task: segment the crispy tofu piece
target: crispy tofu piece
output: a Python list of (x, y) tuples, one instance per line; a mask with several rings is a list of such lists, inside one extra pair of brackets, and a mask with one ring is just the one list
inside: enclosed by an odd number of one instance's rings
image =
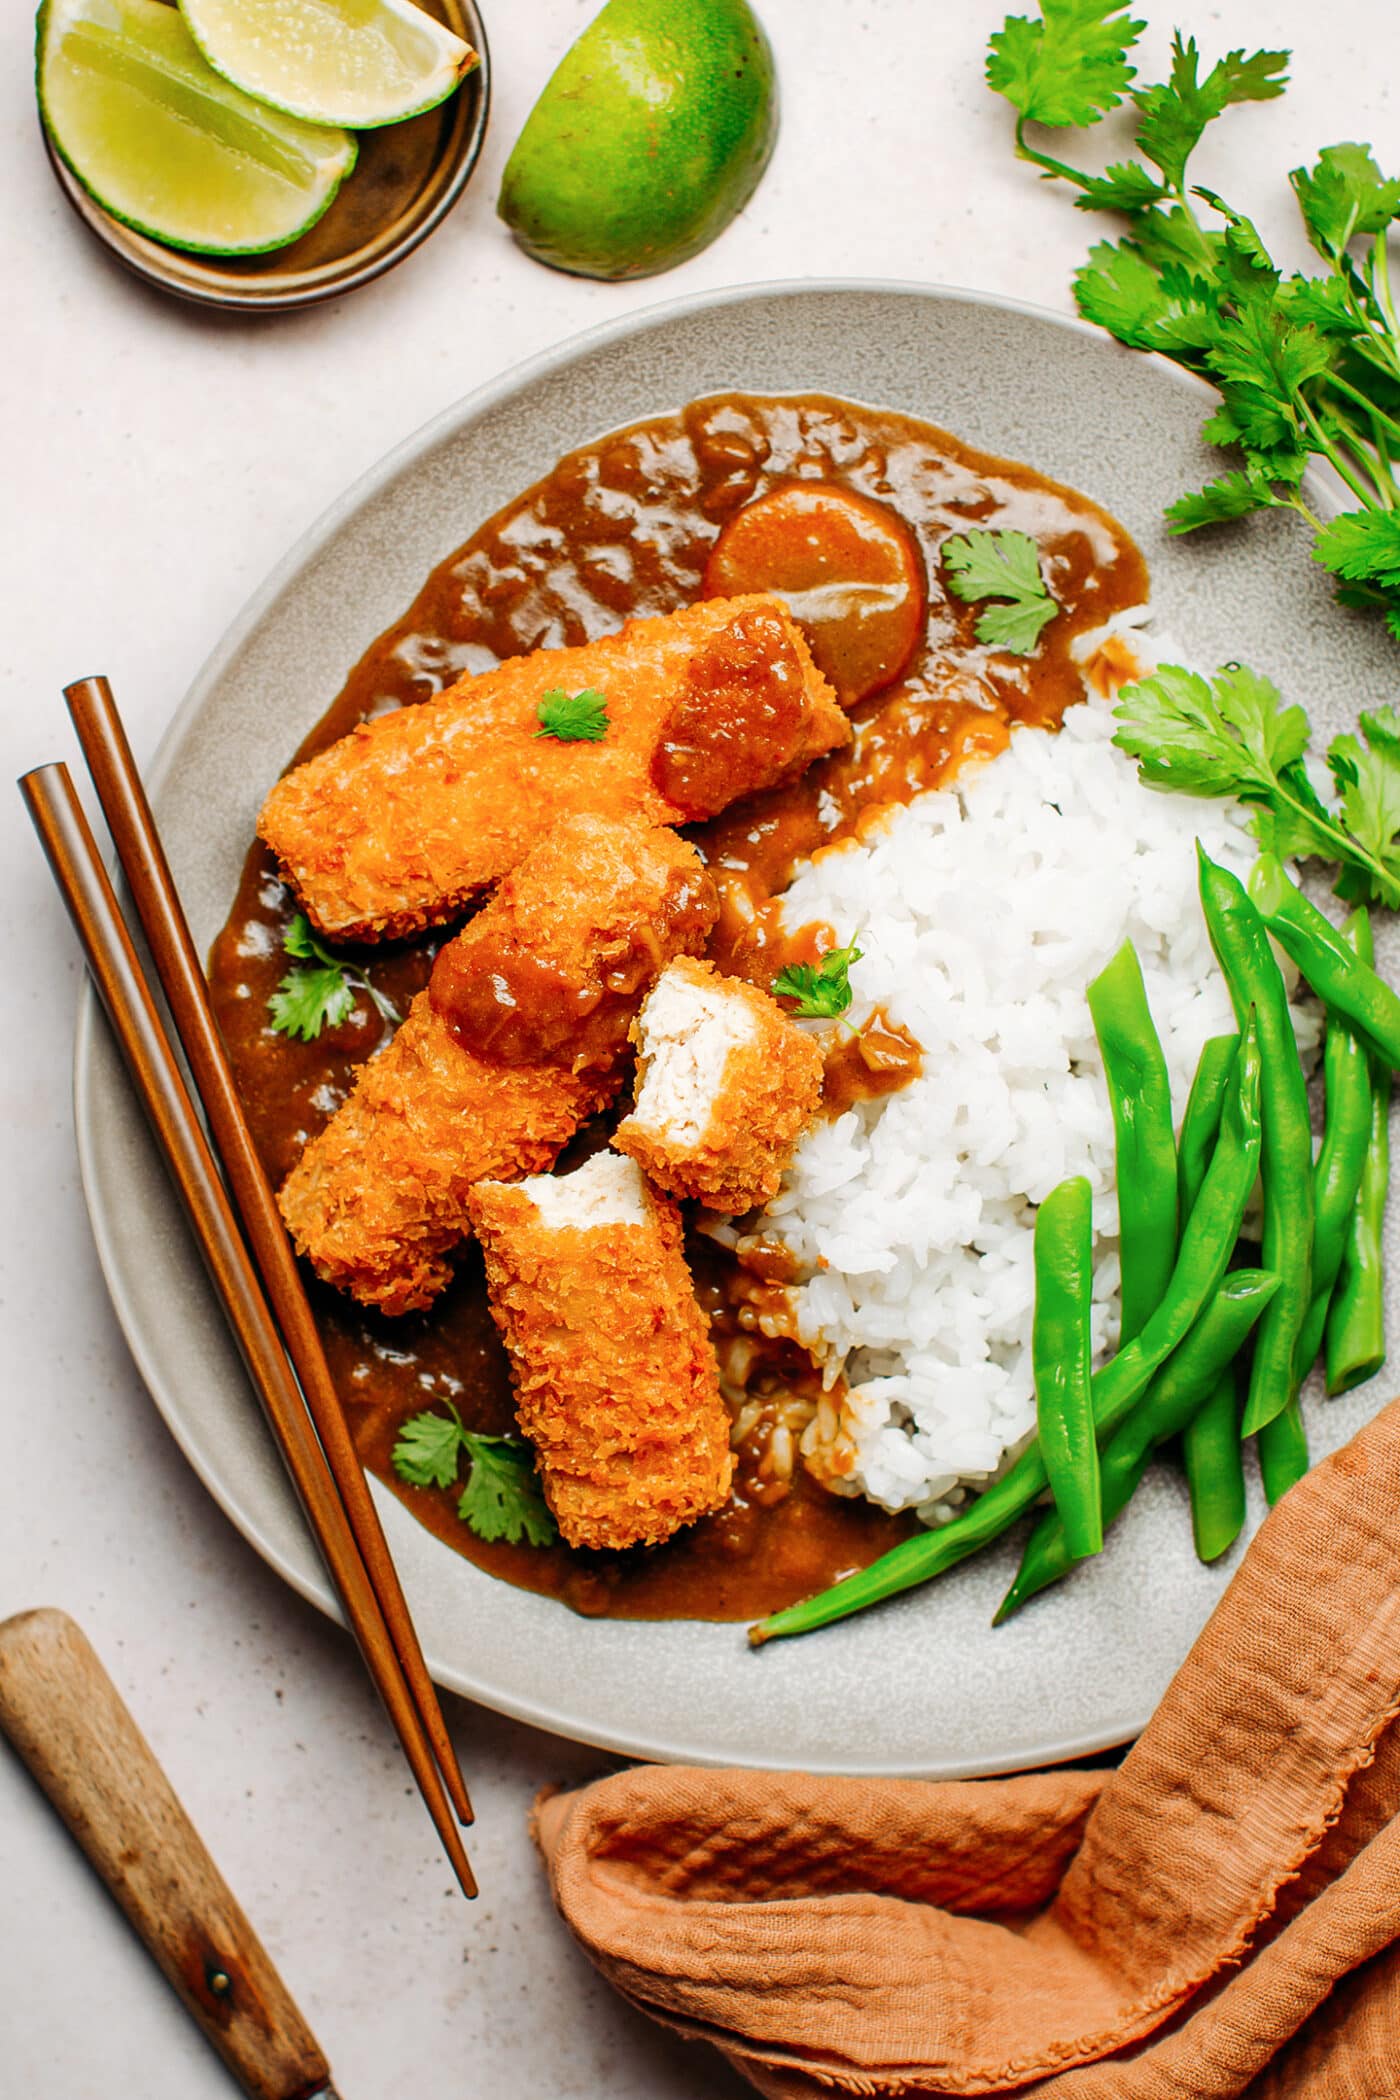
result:
[(711, 964), (683, 956), (670, 964), (647, 995), (631, 1031), (639, 1052), (634, 1109), (613, 1134), (613, 1145), (639, 1162), (650, 1178), (674, 1195), (697, 1199), (716, 1211), (740, 1214), (772, 1199), (798, 1140), (817, 1112), (822, 1093), (823, 1059), (819, 1046), (763, 991), (719, 972)]
[[(534, 848), (457, 940), (440, 951), (430, 987), (418, 995), (392, 1043), (361, 1067), (353, 1091), (324, 1129), (311, 1140), (280, 1191), (279, 1208), (298, 1248), (325, 1281), (392, 1315), (426, 1307), (451, 1279), (453, 1254), (470, 1232), (466, 1198), (475, 1181), (506, 1180), (546, 1170), (582, 1122), (612, 1100), (621, 1082), (628, 1024), (652, 979), (679, 951), (702, 948), (717, 913), (713, 886), (694, 848), (669, 830), (586, 815), (564, 820)], [(539, 1002), (534, 1035), (525, 1026), (529, 999)]]
[[(461, 915), (481, 891), (511, 869), (559, 817), (585, 809), (656, 824), (684, 823), (713, 814), (736, 798), (800, 771), (815, 757), (850, 741), (850, 726), (781, 599), (761, 594), (706, 602), (666, 617), (632, 620), (617, 633), (576, 649), (538, 651), (461, 681), (435, 700), (374, 719), (284, 776), (267, 798), (258, 826), (317, 929), (336, 939), (400, 937)], [(547, 691), (603, 693), (609, 724), (601, 741), (561, 741), (539, 733), (538, 705)]]
[(614, 1550), (658, 1542), (724, 1504), (734, 1465), (714, 1354), (683, 1255), (680, 1216), (665, 1196), (649, 1188), (635, 1162), (604, 1150), (568, 1176), (536, 1176), (512, 1185), (482, 1181), (469, 1195), (470, 1214), (483, 1248), (492, 1312), (510, 1358), (521, 1428), (536, 1449), (544, 1492), (567, 1544)]

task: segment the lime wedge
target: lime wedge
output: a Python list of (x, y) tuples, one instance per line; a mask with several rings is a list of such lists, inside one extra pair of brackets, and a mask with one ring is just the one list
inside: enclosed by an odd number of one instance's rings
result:
[(368, 129), (396, 122), (438, 105), (480, 61), (473, 48), (409, 0), (180, 0), (182, 12), (209, 65), (237, 86), (275, 108), (316, 123)]
[(201, 56), (178, 10), (157, 0), (45, 0), (38, 17), (38, 93), (44, 124), (59, 154), (103, 208), (128, 225), (174, 247), (214, 254), (257, 253), (287, 245), (319, 219), (355, 162), (356, 144), (346, 132), (307, 124), (256, 103), (211, 70)]
[(527, 252), (552, 267), (592, 277), (621, 280), (666, 270), (699, 252), (723, 230), (752, 195), (773, 150), (779, 116), (774, 61), (767, 38), (747, 0), (607, 0), (557, 66), (526, 121), (503, 173), (497, 211)]

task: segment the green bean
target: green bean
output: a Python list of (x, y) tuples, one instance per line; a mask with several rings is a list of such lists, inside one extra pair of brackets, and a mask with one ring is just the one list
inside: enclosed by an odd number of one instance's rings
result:
[(1329, 1009), (1345, 1016), (1393, 1071), (1400, 1068), (1400, 996), (1358, 955), (1321, 911), (1287, 877), (1274, 856), (1261, 856), (1252, 881), (1270, 930)]
[[(1182, 1453), (1190, 1500), (1194, 1541), (1199, 1558), (1209, 1563), (1226, 1551), (1244, 1524), (1245, 1496), (1236, 1375), (1232, 1366), (1222, 1372), (1214, 1389), (1183, 1433)], [(1181, 1216), (1189, 1216), (1216, 1142), (1222, 1108), (1239, 1042), (1237, 1034), (1209, 1039), (1203, 1047), (1185, 1111), (1178, 1146), (1178, 1197)]]
[[(1156, 1447), (1183, 1431), (1240, 1349), (1249, 1332), (1278, 1289), (1278, 1278), (1263, 1270), (1238, 1270), (1227, 1276), (1195, 1327), (1156, 1375), (1139, 1405), (1135, 1407), (1102, 1453), (1102, 1520), (1107, 1527), (1120, 1515), (1136, 1491)], [(1067, 1573), (1075, 1560), (1058, 1509), (1045, 1510), (1030, 1538), (1015, 1579), (993, 1621), (1001, 1624), (1038, 1592)]]
[(1126, 942), (1088, 989), (1087, 998), (1105, 1068), (1115, 1132), (1121, 1275), (1121, 1342), (1134, 1340), (1165, 1292), (1174, 1264), (1177, 1234), (1177, 1167), (1169, 1073), (1148, 1005), (1139, 960), (1131, 942)]
[[(1326, 1117), (1322, 1144), (1314, 1169), (1313, 1184), (1315, 1221), (1310, 1302), (1295, 1358), (1295, 1380), (1299, 1385), (1314, 1365), (1322, 1344), (1326, 1317), (1349, 1234), (1371, 1140), (1372, 1058), (1352, 1024), (1335, 1012), (1328, 1012), (1324, 1061)], [(1343, 937), (1353, 944), (1363, 920), (1369, 946), (1369, 918), (1363, 909), (1351, 915), (1343, 929)]]
[(1184, 1113), (1178, 1145), (1178, 1212), (1182, 1220), (1188, 1218), (1204, 1177), (1216, 1140), (1239, 1046), (1238, 1034), (1210, 1038), (1203, 1046)]
[(1279, 1278), (1279, 1287), (1258, 1324), (1242, 1433), (1251, 1435), (1286, 1407), (1294, 1392), (1294, 1357), (1310, 1297), (1312, 1244), (1312, 1145), (1306, 1083), (1297, 1050), (1287, 992), (1260, 915), (1236, 876), (1212, 862), (1198, 843), (1201, 897), (1208, 931), (1239, 1017), (1253, 1007), (1261, 1046), (1263, 1266)]
[(1267, 1501), (1271, 1507), (1309, 1470), (1308, 1446), (1298, 1398), (1295, 1393), (1285, 1409), (1258, 1431), (1257, 1444), (1261, 1475)]
[(1222, 1372), (1214, 1388), (1182, 1433), (1182, 1450), (1191, 1506), (1193, 1537), (1198, 1558), (1207, 1564), (1219, 1558), (1234, 1542), (1245, 1522), (1246, 1504), (1237, 1380), (1233, 1365)]
[[(1370, 1141), (1326, 1324), (1326, 1381), (1328, 1394), (1339, 1394), (1375, 1375), (1385, 1362), (1383, 1228), (1389, 1181), (1389, 1115), (1392, 1083), (1389, 1069), (1373, 1065)], [(1371, 960), (1371, 932), (1368, 918), (1352, 928), (1358, 951), (1364, 961)]]
[(1069, 1550), (1077, 1558), (1102, 1550), (1098, 1457), (1091, 1389), (1092, 1216), (1090, 1183), (1082, 1175), (1061, 1182), (1039, 1205), (1034, 1228), (1035, 1296), (1032, 1343), (1038, 1435), (1054, 1503), (1061, 1515)]
[[(1258, 1171), (1261, 1149), (1259, 1048), (1252, 1015), (1242, 1034), (1233, 1083), (1225, 1104), (1219, 1139), (1197, 1202), (1187, 1220), (1168, 1291), (1140, 1335), (1093, 1375), (1092, 1391), (1097, 1441), (1110, 1437), (1170, 1354), (1182, 1342), (1224, 1278)], [(751, 1627), (751, 1644), (812, 1631), (938, 1576), (999, 1536), (1033, 1505), (1048, 1483), (1039, 1444), (1031, 1443), (1004, 1475), (947, 1525), (903, 1542), (865, 1569)]]

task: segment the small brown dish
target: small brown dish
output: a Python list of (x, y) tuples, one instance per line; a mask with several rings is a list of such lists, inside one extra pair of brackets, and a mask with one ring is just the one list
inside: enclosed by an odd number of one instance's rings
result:
[(419, 0), (419, 4), (471, 44), (481, 61), (445, 102), (413, 119), (357, 134), (357, 165), (323, 217), (297, 241), (279, 251), (243, 257), (205, 256), (166, 247), (118, 222), (90, 196), (59, 157), (45, 132), (45, 142), (55, 175), (74, 210), (123, 265), (144, 280), (189, 302), (239, 311), (282, 311), (309, 306), (347, 293), (385, 273), (426, 240), (458, 200), (479, 157), (489, 114), (490, 62), (483, 22), (473, 0)]

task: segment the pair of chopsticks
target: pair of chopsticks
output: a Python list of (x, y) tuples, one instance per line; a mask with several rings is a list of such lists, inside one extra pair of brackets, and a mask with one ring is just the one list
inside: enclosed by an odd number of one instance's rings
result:
[(238, 1095), (188, 925), (107, 680), (97, 676), (69, 686), (65, 697), (208, 1128), (205, 1134), (66, 765), (48, 764), (19, 782), (127, 1065), (344, 1611), (463, 1890), (478, 1892), (457, 1823), (473, 1820), (468, 1795), (388, 1548), (329, 1370), (297, 1267)]

